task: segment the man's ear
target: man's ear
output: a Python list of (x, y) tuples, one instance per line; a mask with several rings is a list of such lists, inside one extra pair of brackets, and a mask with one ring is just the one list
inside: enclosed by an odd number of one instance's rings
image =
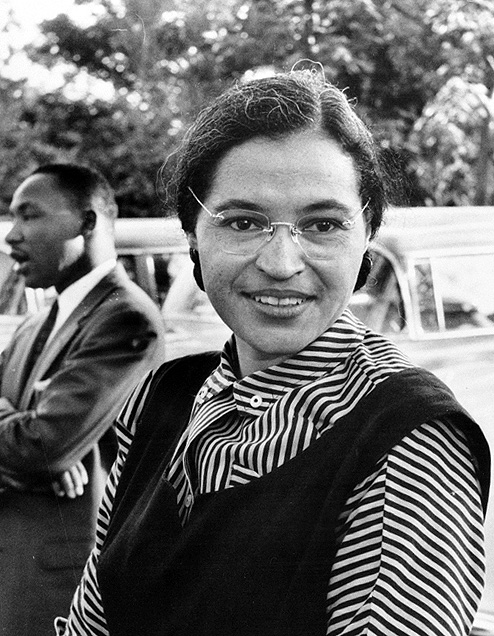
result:
[(97, 220), (97, 216), (95, 212), (91, 209), (84, 211), (83, 216), (83, 220), (81, 230), (81, 232), (84, 236), (94, 230)]

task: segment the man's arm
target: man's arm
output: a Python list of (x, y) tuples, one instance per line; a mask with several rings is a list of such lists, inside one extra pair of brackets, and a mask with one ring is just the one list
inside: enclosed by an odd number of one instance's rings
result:
[(0, 474), (4, 479), (19, 483), (28, 488), (49, 485), (54, 477), (73, 468), (85, 456), (114, 420), (125, 398), (136, 383), (153, 364), (157, 350), (163, 347), (163, 331), (158, 310), (156, 319), (123, 303), (114, 302), (110, 306), (96, 312), (70, 345), (68, 352), (60, 367), (43, 386), (34, 411), (17, 412), (4, 398), (0, 403)]

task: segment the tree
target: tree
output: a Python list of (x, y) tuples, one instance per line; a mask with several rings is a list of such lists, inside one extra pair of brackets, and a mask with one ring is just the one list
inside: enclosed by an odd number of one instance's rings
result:
[(437, 69), (440, 85), (414, 124), (409, 143), (415, 154), (416, 171), (429, 194), (431, 203), (439, 205), (456, 205), (472, 203), (479, 205), (494, 204), (494, 74), (494, 9), (490, 1), (467, 2), (463, 0), (441, 0), (434, 3), (427, 14), (431, 29), (441, 45), (442, 59)]
[[(355, 98), (359, 111), (373, 128), (383, 149), (400, 158), (412, 184), (411, 202), (433, 204), (486, 203), (493, 200), (492, 131), (492, 67), (487, 60), (494, 49), (494, 11), (490, 0), (356, 0), (229, 0), (121, 0), (99, 0), (99, 14), (90, 26), (80, 26), (64, 14), (42, 25), (45, 43), (28, 51), (31, 59), (49, 68), (66, 64), (66, 87), (34, 99), (18, 98), (16, 115), (26, 141), (30, 135), (53, 154), (94, 161), (105, 172), (117, 190), (124, 215), (161, 214), (154, 178), (165, 157), (175, 149), (186, 125), (203, 105), (234, 81), (261, 69), (288, 69), (305, 57), (319, 62), (328, 78)], [(67, 89), (83, 77), (90, 88), (97, 81), (110, 88), (111, 98), (97, 98), (91, 88), (77, 99)], [(91, 4), (92, 0), (79, 0), (79, 4)]]

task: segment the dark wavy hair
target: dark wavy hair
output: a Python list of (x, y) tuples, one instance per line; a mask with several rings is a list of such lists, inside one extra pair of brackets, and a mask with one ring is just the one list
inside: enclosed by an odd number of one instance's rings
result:
[(268, 77), (238, 83), (226, 91), (201, 112), (186, 134), (179, 150), (174, 171), (166, 187), (169, 206), (179, 217), (185, 232), (193, 232), (199, 211), (198, 204), (191, 195), (189, 186), (202, 201), (206, 198), (220, 160), (230, 149), (256, 137), (262, 137), (275, 139), (306, 130), (321, 131), (339, 143), (342, 149), (352, 157), (359, 179), (361, 205), (367, 204), (366, 214), (373, 237), (381, 224), (384, 211), (388, 204), (387, 189), (384, 166), (371, 133), (358, 115), (344, 92), (324, 80), (321, 74), (310, 70), (295, 70)]

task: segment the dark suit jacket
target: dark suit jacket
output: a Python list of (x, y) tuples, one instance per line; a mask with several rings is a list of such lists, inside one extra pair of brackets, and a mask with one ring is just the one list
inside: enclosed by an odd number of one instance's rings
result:
[[(0, 400), (7, 398), (15, 410), (0, 409), (0, 478), (18, 485), (5, 488), (0, 495), (0, 635), (5, 636), (41, 636), (53, 634), (53, 620), (56, 615), (66, 615), (84, 564), (93, 544), (96, 514), (106, 478), (115, 455), (115, 446), (111, 426), (128, 393), (147, 371), (162, 362), (164, 354), (164, 330), (159, 310), (145, 293), (133, 283), (119, 266), (102, 280), (84, 299), (46, 347), (29, 375), (25, 377), (25, 365), (33, 340), (46, 316), (46, 312), (28, 318), (19, 328), (1, 357)], [(83, 496), (73, 500), (55, 497), (50, 488), (52, 478), (79, 460), (83, 460), (89, 474), (89, 483)]]

